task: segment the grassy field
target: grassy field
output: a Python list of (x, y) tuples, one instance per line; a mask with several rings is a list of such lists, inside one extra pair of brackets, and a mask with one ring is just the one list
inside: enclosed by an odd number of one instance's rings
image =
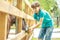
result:
[[(51, 40), (60, 40), (60, 38), (54, 38)], [(37, 40), (37, 38), (32, 38), (32, 40)]]

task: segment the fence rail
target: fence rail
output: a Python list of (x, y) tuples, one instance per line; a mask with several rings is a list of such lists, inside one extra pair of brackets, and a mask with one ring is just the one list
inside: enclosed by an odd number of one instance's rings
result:
[[(24, 0), (17, 0), (17, 5), (16, 6), (11, 5), (13, 2), (10, 2), (14, 0), (11, 0), (9, 1), (9, 0), (6, 1), (0, 1), (0, 40), (8, 40), (6, 39), (7, 36), (6, 35), (7, 35), (7, 24), (9, 23), (7, 22), (8, 20), (7, 19), (8, 19), (8, 16), (9, 14), (15, 16), (17, 21), (18, 21), (17, 31), (18, 31), (16, 37), (11, 39), (11, 40), (28, 40), (31, 34), (30, 32), (28, 33), (25, 32), (25, 30), (24, 31), (22, 31), (22, 19), (24, 18), (26, 20), (26, 22), (29, 27), (29, 29), (34, 28), (32, 26), (34, 25), (35, 27), (36, 25), (33, 24), (36, 24), (36, 22), (32, 16), (34, 12), (33, 12), (32, 8), (30, 7), (30, 4), (29, 4), (28, 0), (27, 1), (26, 0), (24, 1)], [(25, 3), (25, 11), (22, 11), (22, 2), (24, 2)], [(28, 8), (26, 9), (26, 8)], [(7, 2), (8, 1), (8, 2)], [(22, 32), (21, 31), (22, 31)]]

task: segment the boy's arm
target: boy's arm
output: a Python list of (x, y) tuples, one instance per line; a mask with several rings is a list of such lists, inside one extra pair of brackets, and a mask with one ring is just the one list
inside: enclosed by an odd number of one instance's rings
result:
[(42, 25), (43, 19), (44, 18), (40, 18), (40, 19), (39, 23), (36, 24), (29, 28), (29, 29), (33, 29), (39, 27), (37, 26)]

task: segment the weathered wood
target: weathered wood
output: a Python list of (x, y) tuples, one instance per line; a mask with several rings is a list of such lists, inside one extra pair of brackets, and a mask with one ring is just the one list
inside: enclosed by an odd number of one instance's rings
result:
[(24, 32), (26, 31), (22, 31), (19, 33), (13, 38), (10, 40), (26, 40), (27, 35), (28, 34)]
[[(8, 19), (7, 29), (7, 39), (10, 31), (10, 29), (12, 25), (11, 25), (13, 21), (12, 21), (14, 16), (9, 14), (8, 17), (7, 21)], [(11, 5), (13, 5), (14, 0), (5, 0)]]
[[(18, 22), (17, 31), (17, 33), (20, 33), (22, 29), (22, 18), (18, 19), (20, 18), (16, 18)], [(17, 8), (20, 10), (22, 10), (22, 0), (17, 0)], [(21, 14), (22, 14), (22, 13), (21, 12)]]
[[(33, 11), (30, 6), (29, 2), (25, 0), (25, 13), (27, 13), (27, 14), (32, 16), (33, 15)], [(35, 24), (33, 20), (26, 20), (27, 24), (28, 24), (29, 28), (34, 24)], [(29, 40), (30, 35), (31, 37), (31, 32), (28, 32), (28, 35), (27, 40)], [(27, 8), (27, 9), (26, 10), (26, 8)], [(33, 23), (33, 24), (32, 25), (32, 23)]]
[[(30, 12), (32, 12), (33, 11), (29, 8), (29, 15), (33, 16), (30, 14), (34, 14)], [(33, 24), (32, 25), (33, 21), (31, 20), (29, 22), (30, 24), (30, 28)], [(31, 22), (32, 22), (32, 23), (31, 24)]]
[(24, 0), (17, 0), (17, 8), (20, 10), (22, 10), (22, 1)]
[[(25, 2), (25, 13), (28, 14), (29, 14), (29, 9), (28, 4), (27, 6)], [(29, 21), (30, 23), (30, 21), (26, 19), (25, 19), (27, 24), (28, 24), (29, 27), (30, 25)], [(27, 9), (26, 10), (26, 8), (27, 8)], [(27, 16), (26, 15), (26, 17), (27, 17)]]
[(7, 14), (3, 13), (5, 12), (0, 12), (0, 40), (6, 40), (7, 30)]
[[(31, 15), (33, 17), (34, 12), (29, 8), (29, 15)], [(30, 22), (30, 27), (35, 24), (35, 21), (31, 20), (30, 20), (29, 24)]]
[[(34, 13), (32, 7), (31, 9), (31, 4), (27, 1), (29, 0), (25, 0), (25, 12), (31, 16), (32, 16), (32, 18)], [(29, 26), (33, 26), (31, 25), (35, 24), (35, 21), (31, 20), (29, 20), (27, 21)], [(27, 8), (27, 9), (26, 10), (26, 8)]]
[[(31, 20), (34, 20), (33, 17), (30, 16), (21, 11), (17, 8), (11, 5), (7, 2), (3, 1), (1, 1), (0, 4), (0, 11), (5, 12), (12, 15), (23, 18)], [(29, 17), (24, 17), (27, 16)]]
[(5, 0), (11, 5), (13, 5), (14, 0)]
[(31, 4), (27, 1), (29, 0), (25, 0), (23, 1), (27, 4), (25, 5), (29, 5), (27, 6), (33, 11), (32, 7), (31, 9)]
[[(34, 18), (26, 14), (27, 13), (27, 9), (26, 9), (26, 13), (23, 12), (19, 10), (22, 10), (21, 8), (22, 8), (21, 3), (18, 2), (18, 5), (17, 6), (18, 8), (15, 7), (6, 2), (0, 2), (0, 11), (5, 13), (4, 14), (10, 14), (16, 16), (18, 18), (18, 34), (22, 30), (22, 25), (21, 24), (22, 24), (22, 18), (28, 19), (28, 20), (35, 20), (33, 19)], [(14, 40), (19, 40), (22, 39), (22, 40), (25, 40), (25, 38), (27, 38), (27, 36), (24, 36), (21, 38), (22, 35), (26, 35), (26, 33), (22, 34), (16, 37)], [(7, 21), (4, 21), (4, 22), (7, 22)], [(19, 0), (20, 2), (21, 0)], [(30, 25), (30, 23), (28, 23)], [(5, 27), (4, 29), (6, 29)], [(30, 13), (28, 12), (28, 13)], [(29, 22), (31, 22), (29, 21)], [(20, 5), (20, 6), (19, 5)], [(21, 6), (21, 7), (20, 7)], [(30, 7), (30, 6), (29, 6)]]
[(25, 11), (23, 11), (27, 14), (29, 14), (29, 8), (27, 4), (25, 2)]
[(17, 18), (18, 23), (17, 28), (17, 33), (20, 33), (22, 29), (22, 18)]
[[(25, 31), (22, 31), (19, 33), (13, 38), (10, 40), (28, 40), (32, 33), (33, 32), (29, 32), (29, 34), (25, 33)], [(34, 28), (36, 26), (40, 26), (37, 24), (35, 25), (34, 25), (28, 28), (30, 29)]]

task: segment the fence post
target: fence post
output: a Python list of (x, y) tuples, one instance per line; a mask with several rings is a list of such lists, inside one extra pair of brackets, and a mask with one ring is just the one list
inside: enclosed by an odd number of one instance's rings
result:
[(0, 12), (0, 40), (6, 40), (7, 30), (7, 14), (5, 14), (2, 12)]
[[(20, 18), (16, 17), (17, 22), (18, 20), (17, 32), (17, 33), (21, 32), (22, 28), (22, 18)], [(21, 10), (22, 10), (22, 0), (17, 0), (17, 8)]]

